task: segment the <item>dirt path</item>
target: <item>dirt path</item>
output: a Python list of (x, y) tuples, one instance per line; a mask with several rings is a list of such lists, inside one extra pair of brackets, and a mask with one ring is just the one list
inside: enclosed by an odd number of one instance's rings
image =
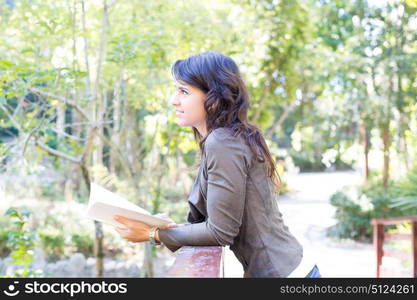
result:
[[(307, 173), (288, 175), (287, 178), (291, 192), (287, 195), (279, 197), (278, 204), (286, 224), (304, 247), (304, 251), (316, 260), (323, 277), (375, 277), (375, 258), (373, 244), (364, 244), (349, 240), (337, 242), (326, 237), (326, 229), (335, 223), (334, 214), (334, 209), (329, 203), (329, 196), (344, 186), (356, 185), (360, 184), (361, 176), (356, 172), (333, 172), (331, 173)], [(243, 273), (241, 266), (229, 249), (225, 258), (226, 263), (225, 272), (225, 277), (241, 277)]]

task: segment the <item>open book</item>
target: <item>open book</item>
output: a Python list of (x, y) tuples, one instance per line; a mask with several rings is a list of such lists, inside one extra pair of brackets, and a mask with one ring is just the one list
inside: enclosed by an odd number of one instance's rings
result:
[(114, 215), (120, 215), (132, 219), (140, 221), (154, 227), (160, 226), (174, 222), (166, 216), (153, 215), (146, 210), (116, 194), (94, 183), (91, 183), (90, 188), (90, 193), (86, 216), (92, 219), (115, 226), (119, 226), (121, 224), (112, 219)]

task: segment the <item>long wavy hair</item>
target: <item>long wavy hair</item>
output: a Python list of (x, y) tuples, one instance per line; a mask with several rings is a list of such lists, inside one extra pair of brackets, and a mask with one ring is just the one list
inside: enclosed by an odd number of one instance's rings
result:
[(204, 106), (206, 113), (207, 134), (204, 138), (195, 127), (192, 128), (196, 141), (199, 142), (200, 151), (203, 151), (206, 138), (214, 129), (222, 127), (230, 128), (234, 136), (238, 136), (242, 135), (259, 162), (265, 163), (268, 175), (275, 187), (275, 192), (279, 192), (281, 182), (274, 159), (272, 157), (264, 138), (259, 129), (248, 121), (247, 115), (250, 104), (249, 93), (240, 73), (239, 69), (234, 60), (227, 56), (216, 51), (210, 51), (203, 53), (194, 55), (184, 59), (178, 60), (173, 64), (171, 72), (174, 78), (178, 81), (182, 81), (200, 89), (206, 94), (206, 98), (204, 102)]

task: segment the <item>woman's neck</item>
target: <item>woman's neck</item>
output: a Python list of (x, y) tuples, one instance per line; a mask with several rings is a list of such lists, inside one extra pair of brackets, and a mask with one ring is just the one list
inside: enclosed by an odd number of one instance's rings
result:
[(207, 135), (207, 131), (206, 124), (204, 123), (202, 124), (196, 125), (195, 127), (203, 138)]

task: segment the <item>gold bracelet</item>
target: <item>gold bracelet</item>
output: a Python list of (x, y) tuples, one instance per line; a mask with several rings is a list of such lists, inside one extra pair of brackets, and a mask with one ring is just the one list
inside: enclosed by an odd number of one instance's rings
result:
[(161, 245), (161, 243), (157, 241), (156, 242), (155, 236), (156, 230), (160, 230), (159, 229), (158, 227), (154, 227), (150, 229), (149, 234), (149, 238), (150, 244), (155, 246), (156, 245)]

